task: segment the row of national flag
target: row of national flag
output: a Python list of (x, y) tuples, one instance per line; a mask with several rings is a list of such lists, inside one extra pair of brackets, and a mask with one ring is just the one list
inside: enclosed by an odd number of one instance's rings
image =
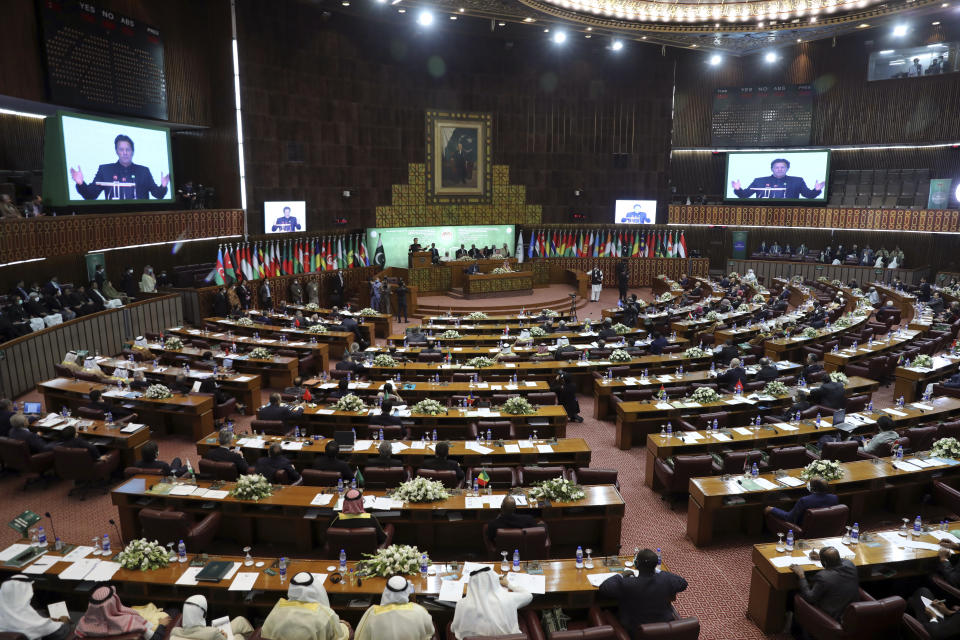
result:
[(527, 258), (582, 257), (649, 257), (684, 258), (688, 255), (683, 231), (593, 230), (540, 230), (534, 231), (527, 250)]
[[(362, 234), (347, 236), (321, 237), (302, 239), (271, 240), (259, 242), (221, 245), (218, 250), (215, 269), (210, 277), (219, 285), (238, 280), (255, 280), (268, 277), (370, 266), (371, 260)], [(383, 251), (382, 244), (377, 247), (378, 253)]]

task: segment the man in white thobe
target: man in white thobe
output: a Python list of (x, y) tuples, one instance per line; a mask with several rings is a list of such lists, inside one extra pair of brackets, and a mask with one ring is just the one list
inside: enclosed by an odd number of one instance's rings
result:
[(420, 605), (408, 601), (413, 591), (413, 587), (405, 577), (397, 575), (389, 579), (382, 594), (380, 605), (375, 605), (368, 608), (359, 622), (353, 640), (429, 640), (434, 636), (435, 630), (430, 614)]

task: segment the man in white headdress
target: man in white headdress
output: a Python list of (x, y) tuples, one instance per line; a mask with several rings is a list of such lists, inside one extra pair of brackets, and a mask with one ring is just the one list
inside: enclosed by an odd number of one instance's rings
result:
[[(224, 636), (219, 627), (207, 626), (207, 601), (204, 595), (194, 595), (187, 599), (183, 608), (181, 626), (174, 628), (171, 633), (171, 640), (224, 640)], [(230, 622), (230, 628), (235, 639), (243, 640), (255, 631), (247, 619), (241, 616), (233, 618)]]
[(409, 598), (413, 591), (413, 587), (405, 577), (397, 575), (389, 579), (382, 594), (380, 605), (374, 605), (367, 609), (358, 625), (353, 640), (429, 640), (434, 636), (435, 630), (430, 614), (421, 605), (409, 602)]
[(33, 591), (31, 579), (23, 574), (18, 574), (0, 584), (0, 632), (21, 633), (30, 640), (61, 640), (70, 636), (71, 629), (68, 616), (55, 621), (40, 614), (31, 606)]
[(293, 576), (288, 591), (288, 598), (280, 598), (265, 620), (260, 635), (267, 640), (347, 640), (351, 634), (349, 624), (341, 621), (337, 615), (330, 607), (326, 591), (312, 573), (300, 572)]
[(475, 636), (494, 636), (520, 633), (517, 611), (532, 602), (532, 594), (518, 589), (512, 591), (506, 585), (506, 580), (499, 581), (492, 568), (488, 566), (470, 573), (466, 596), (457, 603), (451, 629), (458, 640)]
[(757, 283), (757, 277), (753, 269), (748, 269), (746, 274), (744, 276), (744, 281), (748, 283)]

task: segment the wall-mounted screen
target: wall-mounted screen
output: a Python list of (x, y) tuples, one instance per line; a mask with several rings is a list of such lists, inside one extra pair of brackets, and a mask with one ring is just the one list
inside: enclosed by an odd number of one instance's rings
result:
[(616, 200), (615, 205), (614, 222), (618, 224), (654, 224), (656, 220), (657, 200)]
[(424, 251), (429, 251), (434, 242), (442, 261), (457, 260), (457, 252), (462, 244), (466, 252), (474, 246), (479, 249), (486, 247), (499, 250), (501, 256), (505, 250), (513, 258), (516, 249), (515, 229), (514, 225), (475, 225), (473, 226), (443, 226), (421, 227), (373, 228), (367, 230), (367, 246), (370, 251), (375, 253), (380, 242), (384, 245), (385, 266), (406, 268), (408, 264), (408, 251), (415, 238)]
[(172, 202), (175, 198), (169, 128), (72, 113), (59, 112), (45, 120), (44, 197), (51, 205), (119, 203), (127, 204), (160, 201)]
[(925, 77), (960, 71), (960, 43), (955, 42), (937, 43), (916, 47), (880, 50), (870, 54), (868, 65), (868, 80), (872, 81), (914, 77)]
[(307, 230), (305, 207), (305, 201), (273, 201), (264, 203), (264, 229), (266, 234), (279, 233), (301, 232)]
[(830, 154), (829, 150), (815, 151), (793, 151), (787, 149), (774, 151), (752, 152), (728, 152), (727, 157), (725, 200), (762, 200), (773, 199), (800, 202), (821, 202), (826, 201)]

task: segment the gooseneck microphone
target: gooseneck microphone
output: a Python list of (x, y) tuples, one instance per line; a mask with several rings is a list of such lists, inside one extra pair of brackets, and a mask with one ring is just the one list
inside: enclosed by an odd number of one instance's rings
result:
[(110, 518), (108, 522), (113, 526), (115, 530), (120, 541), (122, 547), (125, 547), (125, 542), (123, 537), (114, 519)]
[(55, 544), (55, 549), (59, 550), (62, 545), (62, 543), (59, 539), (56, 533), (51, 513), (49, 512), (45, 512), (45, 516), (50, 522), (50, 528), (54, 538)]

